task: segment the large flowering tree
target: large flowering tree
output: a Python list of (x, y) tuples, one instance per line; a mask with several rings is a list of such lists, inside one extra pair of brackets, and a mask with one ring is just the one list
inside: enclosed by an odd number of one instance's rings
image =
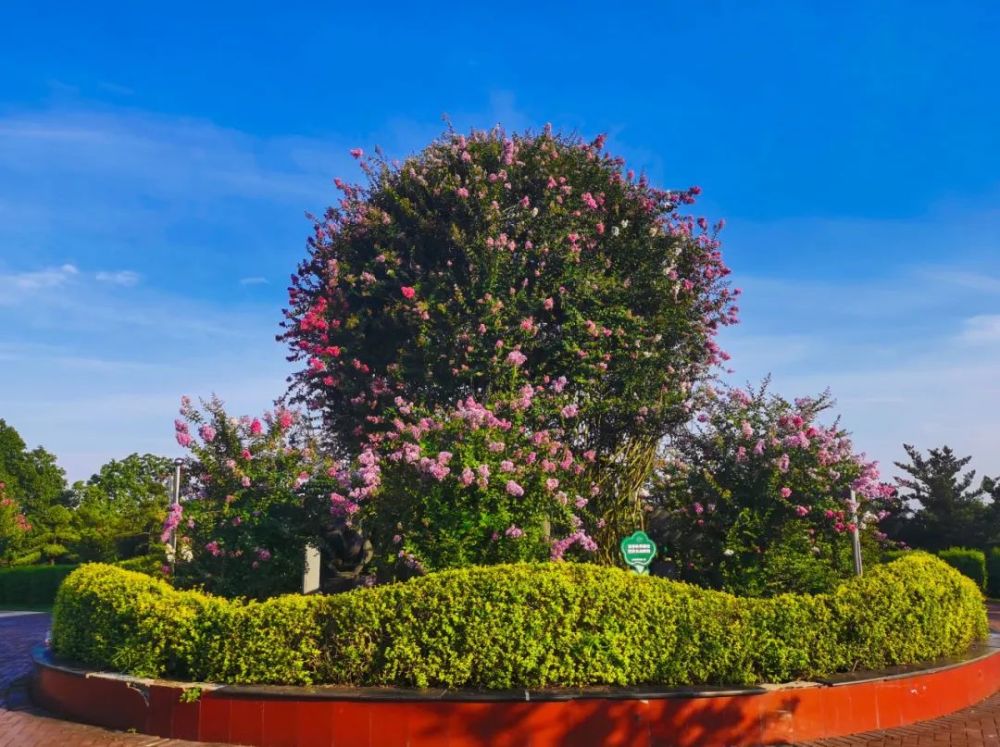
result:
[(858, 526), (867, 551), (887, 540), (878, 527), (896, 505), (894, 488), (879, 480), (878, 464), (855, 452), (851, 440), (838, 423), (823, 426), (817, 418), (833, 404), (828, 394), (790, 401), (767, 393), (766, 383), (756, 390), (733, 388), (718, 392), (708, 387), (692, 427), (676, 437), (667, 452), (649, 501), (654, 510), (653, 532), (670, 564), (681, 578), (739, 593), (766, 594), (795, 590), (820, 591), (853, 572), (851, 531)]
[[(564, 378), (564, 396), (532, 410), (523, 427), (534, 432), (560, 428), (560, 440), (575, 453), (595, 455), (584, 469), (600, 489), (589, 508), (605, 520), (599, 539), (608, 558), (619, 535), (640, 521), (638, 494), (651, 471), (658, 440), (687, 418), (691, 389), (726, 357), (713, 340), (718, 327), (734, 322), (737, 311), (716, 236), (719, 227), (681, 212), (700, 190), (662, 191), (625, 169), (623, 161), (604, 152), (604, 137), (588, 143), (545, 132), (510, 136), (498, 129), (464, 136), (451, 131), (412, 158), (392, 163), (354, 151), (369, 178), (366, 186), (338, 183), (344, 197), (316, 221), (308, 256), (293, 279), (283, 338), (302, 367), (293, 379), (292, 394), (320, 414), (332, 447), (355, 456), (394, 429), (401, 402), (428, 411), (452, 411), (469, 398), (487, 408), (508, 397), (508, 369), (513, 362), (531, 387)], [(577, 413), (569, 426), (561, 413), (569, 400)]]

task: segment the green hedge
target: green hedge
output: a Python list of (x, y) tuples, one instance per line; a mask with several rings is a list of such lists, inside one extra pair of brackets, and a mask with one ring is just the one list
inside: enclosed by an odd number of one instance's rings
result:
[(57, 654), (71, 661), (143, 675), (232, 683), (309, 683), (495, 688), (636, 684), (685, 685), (775, 682), (924, 661), (961, 652), (988, 633), (982, 594), (969, 580), (930, 554), (912, 553), (843, 584), (830, 594), (747, 598), (611, 568), (577, 564), (509, 565), (446, 571), (405, 582), (325, 597), (290, 595), (259, 602), (231, 601), (173, 588), (163, 581), (104, 565), (86, 565), (69, 577), (58, 594), (54, 613), (53, 646)]
[(989, 597), (995, 599), (1000, 598), (1000, 547), (993, 547), (986, 557), (987, 569), (987, 588)]
[(0, 605), (7, 607), (21, 606), (35, 607), (52, 605), (61, 582), (78, 566), (72, 565), (39, 565), (37, 566), (23, 566), (0, 569)]
[(985, 555), (981, 550), (975, 549), (953, 547), (939, 552), (938, 556), (947, 563), (975, 582), (979, 589), (985, 589), (987, 580), (986, 561)]

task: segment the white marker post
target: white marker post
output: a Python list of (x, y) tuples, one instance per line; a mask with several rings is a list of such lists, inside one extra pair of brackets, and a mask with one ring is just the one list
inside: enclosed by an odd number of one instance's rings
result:
[(854, 528), (852, 534), (853, 551), (854, 559), (855, 572), (857, 576), (863, 576), (862, 560), (860, 538), (860, 532), (857, 508), (858, 506), (854, 489), (850, 490), (850, 499), (852, 510), (852, 519)]
[(308, 594), (316, 592), (320, 589), (320, 573), (321, 557), (319, 548), (313, 545), (307, 545), (305, 549), (305, 563), (303, 577), (303, 594)]

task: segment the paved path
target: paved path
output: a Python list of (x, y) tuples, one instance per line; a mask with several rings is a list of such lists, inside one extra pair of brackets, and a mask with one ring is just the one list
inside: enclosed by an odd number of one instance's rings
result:
[[(49, 625), (49, 616), (45, 614), (0, 616), (0, 747), (193, 747), (202, 743), (163, 739), (149, 736), (116, 732), (57, 719), (32, 706), (27, 696), (26, 679), (31, 672), (30, 649), (43, 640)], [(809, 743), (800, 747), (975, 747), (981, 746), (1000, 747), (1000, 692), (980, 704), (950, 716), (904, 728)], [(1000, 633), (1000, 605), (991, 608), (991, 626)]]
[(5, 615), (0, 618), (0, 747), (153, 747), (193, 747), (202, 743), (163, 739), (146, 735), (123, 733), (57, 719), (34, 707), (28, 698), (27, 679), (31, 672), (30, 649), (43, 641), (50, 622), (47, 614)]

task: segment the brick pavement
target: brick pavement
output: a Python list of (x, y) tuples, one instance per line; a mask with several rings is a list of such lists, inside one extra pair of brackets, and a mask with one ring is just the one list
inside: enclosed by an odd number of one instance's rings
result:
[[(164, 739), (143, 735), (123, 733), (61, 720), (33, 706), (27, 698), (26, 678), (31, 674), (30, 649), (42, 641), (49, 624), (48, 614), (33, 614), (21, 616), (0, 616), (0, 747), (193, 747), (201, 743)], [(1000, 747), (1000, 692), (980, 704), (950, 716), (903, 728), (799, 744), (806, 747)], [(991, 625), (1000, 633), (1000, 606), (991, 606)]]

